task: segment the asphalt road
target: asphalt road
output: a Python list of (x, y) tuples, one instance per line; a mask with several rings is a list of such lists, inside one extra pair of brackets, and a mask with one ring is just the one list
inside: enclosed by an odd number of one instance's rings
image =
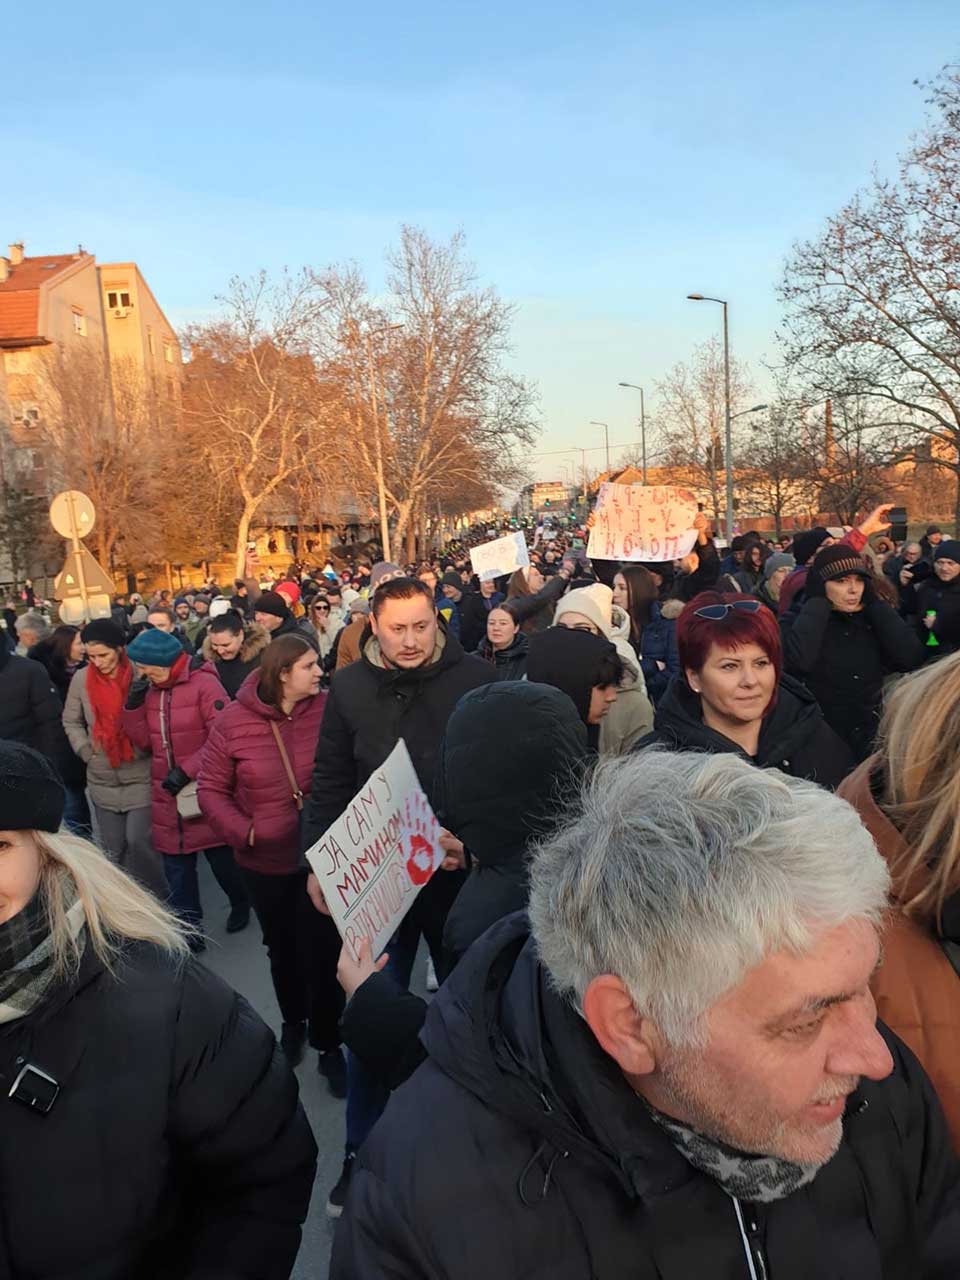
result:
[[(319, 1149), (317, 1178), (299, 1256), (293, 1274), (296, 1280), (326, 1280), (335, 1224), (328, 1219), (325, 1212), (327, 1193), (340, 1176), (343, 1158), (345, 1103), (332, 1098), (323, 1080), (316, 1071), (316, 1053), (308, 1049), (303, 1062), (297, 1069), (301, 1097)], [(272, 988), (261, 932), (254, 916), (246, 930), (239, 934), (227, 935), (224, 928), (229, 907), (226, 899), (214, 880), (205, 859), (200, 858), (201, 895), (205, 914), (205, 928), (210, 941), (204, 957), (205, 963), (245, 996), (278, 1036), (281, 1020)], [(422, 956), (416, 969), (422, 982), (424, 961)]]

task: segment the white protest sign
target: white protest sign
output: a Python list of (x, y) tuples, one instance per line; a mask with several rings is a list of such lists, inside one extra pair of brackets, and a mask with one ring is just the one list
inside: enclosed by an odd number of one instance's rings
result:
[(384, 763), (376, 769), (341, 816), (306, 853), (341, 936), (356, 957), (362, 937), (370, 940), (373, 958), (378, 957), (424, 886), (446, 856), (440, 845), (440, 826), (420, 785), (405, 744), (402, 738)]
[(474, 571), (482, 582), (512, 573), (516, 570), (526, 568), (530, 563), (528, 551), (523, 533), (518, 531), (470, 549), (470, 557)]
[(697, 498), (689, 490), (671, 486), (622, 485), (614, 483), (606, 483), (601, 486), (588, 546), (589, 558), (626, 562), (635, 561), (662, 562), (682, 558), (691, 552), (698, 536), (693, 524), (697, 514)]

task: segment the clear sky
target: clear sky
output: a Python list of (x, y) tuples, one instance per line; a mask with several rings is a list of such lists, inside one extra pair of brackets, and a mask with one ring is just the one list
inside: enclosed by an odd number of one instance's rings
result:
[[(23, 238), (28, 253), (67, 252), (80, 242), (102, 260), (136, 260), (175, 325), (206, 316), (232, 274), (354, 259), (377, 281), (400, 223), (413, 222), (437, 237), (462, 229), (481, 276), (517, 305), (516, 364), (541, 387), (543, 451), (596, 443), (589, 419), (607, 421), (613, 443), (636, 438), (636, 396), (615, 386), (623, 378), (648, 388), (719, 325), (719, 308), (684, 301), (692, 290), (729, 298), (734, 352), (755, 364), (772, 353), (777, 311), (774, 287), (789, 245), (817, 228), (878, 166), (885, 173), (923, 117), (922, 92), (912, 85), (958, 55), (960, 10), (955, 0), (721, 0), (545, 2), (409, 3), (328, 4), (303, 0), (78, 5), (49, 1), (12, 10), (5, 20), (0, 90), (0, 244)], [(541, 458), (536, 473), (555, 477), (564, 458)]]

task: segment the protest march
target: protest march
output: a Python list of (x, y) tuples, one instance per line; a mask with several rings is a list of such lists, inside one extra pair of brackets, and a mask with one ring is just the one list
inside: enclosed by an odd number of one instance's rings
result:
[(0, 1280), (960, 1280), (960, 65), (950, 56), (955, 7), (928, 0), (909, 6), (616, 6), (304, 6), (70, 11), (56, 1), (6, 22), (7, 182), (0, 283)]

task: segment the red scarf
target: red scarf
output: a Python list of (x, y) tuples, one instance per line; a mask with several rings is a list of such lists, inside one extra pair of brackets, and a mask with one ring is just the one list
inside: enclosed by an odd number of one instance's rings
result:
[(171, 667), (166, 680), (162, 681), (153, 682), (153, 688), (164, 690), (170, 689), (177, 683), (181, 674), (189, 661), (189, 656), (184, 652), (175, 660)]
[(122, 763), (132, 761), (135, 757), (134, 748), (122, 726), (121, 713), (125, 704), (133, 674), (132, 664), (123, 652), (113, 676), (105, 676), (92, 664), (87, 666), (86, 687), (94, 718), (92, 738), (102, 749), (112, 768), (118, 768)]

